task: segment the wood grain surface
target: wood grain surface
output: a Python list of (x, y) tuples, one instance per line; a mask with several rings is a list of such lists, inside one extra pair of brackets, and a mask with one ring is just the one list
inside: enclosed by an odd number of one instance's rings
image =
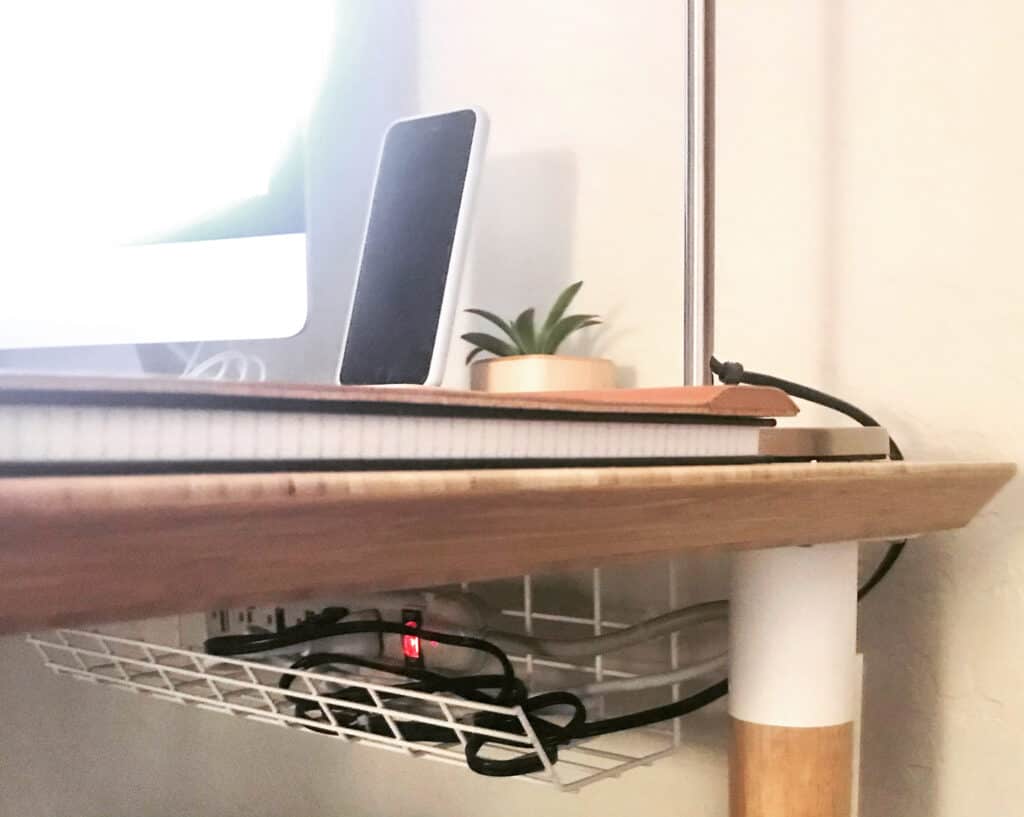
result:
[(1015, 472), (1010, 464), (930, 464), (875, 462), (686, 467), (274, 474), (0, 478), (0, 633), (45, 626), (83, 624), (302, 598), (348, 589), (372, 590), (431, 585), (644, 558), (692, 548), (730, 549), (874, 538), (947, 529), (965, 525)]
[(850, 817), (852, 804), (853, 752), (853, 723), (832, 726), (795, 728), (752, 723), (732, 718), (732, 742), (730, 750), (730, 817)]
[(190, 399), (223, 398), (242, 408), (260, 401), (295, 402), (312, 402), (328, 408), (331, 404), (382, 403), (499, 409), (606, 412), (629, 414), (669, 414), (748, 417), (783, 417), (796, 415), (799, 409), (789, 396), (775, 388), (748, 386), (705, 386), (598, 390), (591, 392), (549, 392), (526, 394), (502, 394), (423, 387), (335, 386), (265, 382), (233, 382), (190, 379), (28, 375), (0, 375), (0, 402), (42, 402), (58, 398), (86, 403), (100, 396), (106, 405), (136, 394), (160, 398), (168, 404), (187, 405)]

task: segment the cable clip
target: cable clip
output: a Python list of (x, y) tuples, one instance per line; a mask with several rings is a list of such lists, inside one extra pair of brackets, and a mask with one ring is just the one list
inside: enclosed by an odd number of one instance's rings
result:
[(737, 362), (729, 361), (722, 363), (713, 360), (712, 370), (721, 382), (727, 385), (737, 385), (743, 382), (745, 371), (743, 365)]

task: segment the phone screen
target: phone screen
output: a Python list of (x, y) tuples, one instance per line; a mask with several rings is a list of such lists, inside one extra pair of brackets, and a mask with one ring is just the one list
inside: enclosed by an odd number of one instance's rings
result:
[(438, 328), (476, 124), (476, 115), (471, 109), (394, 123), (386, 134), (373, 196), (340, 374), (342, 384), (423, 384), (428, 377)]

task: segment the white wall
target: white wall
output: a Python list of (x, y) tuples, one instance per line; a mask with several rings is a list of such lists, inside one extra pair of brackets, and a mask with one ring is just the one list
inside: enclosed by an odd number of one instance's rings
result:
[[(623, 384), (676, 383), (681, 373), (683, 122), (684, 10), (675, 0), (646, 0), (641, 12), (617, 0), (577, 0), (468, 3), (457, 0), (423, 0), (419, 5), (421, 20), (420, 102), (426, 112), (477, 103), (491, 114), (491, 135), (474, 233), (474, 247), (462, 293), (462, 305), (483, 307), (513, 316), (529, 305), (545, 310), (563, 285), (583, 279), (579, 310), (600, 313), (608, 325), (581, 335), (575, 348), (617, 359)], [(459, 339), (450, 352), (447, 381), (456, 385), (467, 380), (462, 362), (469, 347)], [(464, 317), (458, 328), (483, 327), (479, 319)]]
[[(1017, 196), (1024, 174), (1017, 82), (1024, 69), (1024, 9), (1005, 1), (969, 8), (952, 0), (721, 2), (720, 53), (718, 349), (726, 356), (833, 389), (878, 414), (915, 458), (1024, 458), (1018, 351), (1024, 307), (1019, 238), (1024, 232)], [(677, 381), (679, 372), (682, 2), (426, 0), (417, 4), (422, 24), (422, 103), (425, 110), (480, 100), (495, 121), (466, 304), (524, 307), (542, 287), (585, 277), (583, 305), (609, 315), (610, 331), (600, 343), (644, 384)], [(164, 813), (409, 815), (725, 815), (724, 720), (718, 710), (686, 724), (691, 741), (678, 755), (571, 797), (534, 786), (457, 774), (433, 764), (332, 745), (313, 735), (276, 730), (52, 679), (35, 667), (23, 646), (8, 641), (0, 653), (0, 815)], [(1024, 803), (1024, 638), (1024, 517), (1021, 486), (1015, 482), (969, 531), (916, 541), (890, 580), (863, 605), (861, 635), (867, 674), (862, 813), (865, 817), (933, 817), (1018, 813)], [(721, 558), (687, 564), (713, 573)]]
[[(970, 4), (944, 0), (741, 3), (719, 2), (721, 71), (719, 148), (721, 201), (718, 349), (756, 367), (818, 382), (870, 409), (895, 433), (911, 458), (1024, 460), (1019, 354), (1024, 328), (1020, 192), (1024, 179), (1024, 119), (1017, 101), (1023, 66), (1024, 7), (1007, 1)], [(1024, 512), (1019, 478), (969, 530), (915, 541), (892, 576), (862, 607), (861, 638), (867, 670), (862, 812), (865, 817), (950, 817), (967, 814), (1017, 814), (1024, 808), (1024, 637)]]

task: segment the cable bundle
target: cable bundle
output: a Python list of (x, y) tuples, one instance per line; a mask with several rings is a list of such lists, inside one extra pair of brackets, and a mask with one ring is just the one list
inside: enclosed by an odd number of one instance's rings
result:
[[(451, 677), (420, 667), (390, 664), (360, 656), (332, 651), (314, 652), (294, 660), (289, 669), (304, 670), (332, 666), (355, 666), (409, 679), (397, 689), (449, 694), (471, 701), (506, 707), (520, 706), (549, 763), (557, 762), (559, 748), (575, 741), (642, 727), (691, 713), (728, 694), (727, 678), (679, 701), (625, 715), (590, 722), (582, 698), (570, 691), (552, 691), (530, 696), (524, 683), (517, 676), (503, 647), (565, 658), (611, 651), (636, 642), (678, 630), (683, 625), (723, 619), (726, 602), (712, 602), (668, 614), (620, 632), (588, 639), (561, 642), (508, 633), (493, 632), (494, 642), (480, 638), (428, 630), (385, 621), (344, 621), (350, 611), (340, 607), (327, 608), (319, 614), (278, 632), (213, 637), (204, 643), (208, 654), (230, 656), (272, 651), (319, 640), (357, 634), (394, 634), (415, 637), (483, 653), (499, 662), (501, 673)], [(381, 716), (344, 706), (347, 702), (371, 707), (375, 703), (365, 689), (345, 688), (321, 696), (336, 699), (337, 707), (290, 695), (296, 716), (310, 722), (309, 729), (326, 733), (325, 723), (385, 736), (397, 735), (408, 741), (454, 743), (459, 739), (453, 728), (412, 722), (390, 724)], [(839, 412), (865, 426), (879, 426), (878, 421), (854, 405), (820, 391), (784, 379), (746, 370), (738, 363), (722, 363), (712, 357), (711, 370), (723, 383), (774, 386), (797, 398), (807, 400)], [(474, 734), (465, 739), (466, 764), (478, 774), (501, 777), (535, 773), (543, 770), (546, 762), (535, 752), (504, 760), (482, 758), (480, 752), (488, 743), (513, 743)], [(890, 571), (907, 543), (903, 540), (891, 543), (887, 553), (857, 594), (863, 599)], [(486, 712), (474, 714), (473, 725), (516, 734), (525, 734), (517, 717)], [(669, 684), (701, 674), (697, 668), (686, 668), (683, 675), (663, 673)], [(572, 712), (567, 722), (559, 724), (544, 715), (557, 708)], [(288, 691), (297, 676), (285, 672), (278, 685)], [(890, 438), (890, 459), (903, 460), (903, 453)], [(586, 690), (592, 694), (617, 690)], [(635, 684), (620, 689), (646, 688)], [(714, 658), (702, 668), (713, 667)]]

